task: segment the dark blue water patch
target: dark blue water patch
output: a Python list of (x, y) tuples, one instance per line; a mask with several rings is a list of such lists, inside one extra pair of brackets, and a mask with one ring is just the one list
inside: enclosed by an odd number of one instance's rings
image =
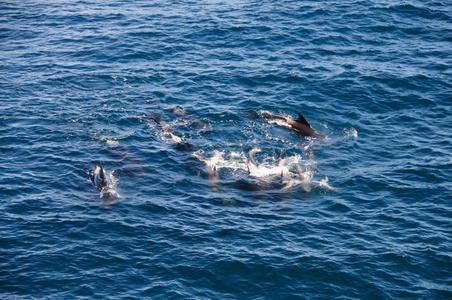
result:
[[(0, 83), (3, 93), (0, 122), (1, 186), (3, 217), (1, 291), (3, 297), (86, 297), (217, 298), (449, 298), (449, 243), (450, 145), (450, 82), (447, 71), (450, 10), (445, 2), (391, 4), (358, 2), (336, 3), (299, 2), (203, 3), (172, 2), (138, 3), (113, 2), (102, 6), (89, 2), (43, 4), (38, 1), (27, 5), (3, 3), (1, 55), (4, 59)], [(291, 186), (278, 178), (256, 178), (247, 172), (246, 152), (258, 149), (257, 163), (276, 162), (278, 150), (284, 150), (286, 162), (293, 158)], [(324, 141), (309, 140), (280, 125), (246, 116), (263, 111), (294, 118), (301, 111), (315, 128), (327, 135)], [(93, 160), (100, 160), (117, 180), (121, 201), (106, 205), (89, 179)], [(181, 143), (168, 139), (157, 125), (138, 117), (159, 114)], [(295, 166), (312, 173), (308, 185), (299, 183)], [(219, 178), (213, 181), (206, 162), (219, 164)]]

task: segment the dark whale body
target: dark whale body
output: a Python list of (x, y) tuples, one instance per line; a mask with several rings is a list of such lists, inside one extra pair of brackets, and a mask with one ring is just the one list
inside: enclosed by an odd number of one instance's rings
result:
[(306, 119), (301, 113), (298, 113), (298, 119), (296, 120), (290, 118), (274, 115), (262, 115), (259, 117), (266, 119), (281, 120), (288, 124), (295, 132), (301, 136), (308, 136), (320, 138), (324, 138), (325, 136), (324, 134), (312, 128), (312, 127)]
[(207, 178), (211, 185), (213, 190), (218, 190), (219, 180), (219, 174), (216, 166), (213, 166), (206, 164), (193, 156), (191, 154), (197, 150), (197, 147), (191, 143), (182, 139), (175, 134), (162, 118), (160, 114), (155, 114), (139, 117), (139, 119), (150, 121), (155, 123), (166, 136), (170, 138), (173, 146), (176, 150), (187, 155), (186, 157), (188, 161), (192, 162), (196, 162), (196, 164), (200, 164), (204, 166)]
[(100, 162), (95, 162), (93, 163), (97, 166), (93, 173), (92, 181), (96, 188), (100, 190), (100, 198), (104, 198), (115, 199), (121, 198), (121, 197), (117, 191), (113, 181), (109, 174), (105, 170)]

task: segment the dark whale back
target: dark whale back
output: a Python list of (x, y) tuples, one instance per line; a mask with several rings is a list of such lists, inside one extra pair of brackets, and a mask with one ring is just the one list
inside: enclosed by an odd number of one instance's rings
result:
[(259, 117), (266, 119), (271, 119), (282, 120), (286, 122), (295, 132), (301, 136), (311, 136), (319, 138), (324, 138), (325, 136), (323, 133), (319, 132), (312, 128), (312, 127), (305, 117), (300, 113), (296, 113), (298, 114), (298, 119), (296, 120), (289, 118), (284, 117), (275, 115), (262, 115)]
[(121, 198), (121, 197), (117, 191), (115, 185), (110, 177), (110, 176), (105, 170), (100, 162), (92, 162), (96, 165), (96, 169), (93, 174), (93, 177), (92, 181), (96, 188), (100, 190), (100, 197), (103, 198), (117, 199)]
[(101, 162), (94, 162), (94, 163), (99, 169), (99, 171), (94, 173), (93, 182), (95, 186), (99, 189), (103, 189), (103, 188), (108, 186), (112, 184), (110, 179), (106, 173), (105, 169), (103, 167)]

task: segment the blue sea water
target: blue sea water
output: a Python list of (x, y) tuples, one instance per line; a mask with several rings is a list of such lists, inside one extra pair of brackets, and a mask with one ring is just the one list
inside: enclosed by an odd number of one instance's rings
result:
[[(351, 0), (339, 1), (60, 1), (0, 1), (0, 299), (452, 299), (452, 4), (449, 0), (427, 1)], [(301, 137), (280, 122), (252, 117), (263, 113), (295, 118), (300, 111), (314, 128), (326, 135), (325, 139)], [(90, 180), (95, 161), (100, 161), (115, 180), (121, 199), (103, 200)], [(256, 166), (247, 162), (248, 152), (255, 157)]]

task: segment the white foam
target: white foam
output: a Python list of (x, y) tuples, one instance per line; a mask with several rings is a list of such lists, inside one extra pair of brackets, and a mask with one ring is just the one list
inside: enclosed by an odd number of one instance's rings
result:
[(268, 123), (273, 124), (274, 124), (284, 127), (288, 128), (292, 128), (287, 122), (280, 119), (268, 119)]
[(117, 145), (120, 143), (116, 140), (112, 139), (106, 139), (106, 144), (111, 145)]
[(350, 137), (354, 137), (354, 138), (358, 137), (358, 133), (356, 129), (352, 128), (345, 128), (344, 131), (345, 135)]
[(325, 178), (317, 182), (320, 187), (323, 187), (330, 190), (336, 190), (328, 184), (329, 179), (328, 178), (326, 175)]
[(263, 165), (256, 166), (252, 164), (249, 164), (249, 166), (248, 171), (251, 176), (260, 178), (276, 176), (283, 176), (288, 173), (288, 168), (279, 166), (271, 167)]
[[(262, 155), (256, 158), (256, 165), (252, 163), (248, 162), (247, 153), (243, 152), (229, 151), (224, 150), (222, 151), (215, 150), (209, 153), (199, 150), (193, 154), (201, 161), (205, 163), (208, 168), (215, 168), (218, 172), (221, 168), (229, 170), (238, 178), (245, 173), (252, 177), (256, 178), (263, 182), (270, 182), (276, 177), (280, 177), (283, 184), (283, 189), (288, 189), (300, 187), (306, 192), (311, 192), (314, 186), (334, 190), (328, 183), (327, 177), (319, 181), (314, 181), (314, 169), (316, 162), (312, 160), (304, 161), (301, 155), (295, 154), (281, 159), (271, 156)], [(263, 151), (259, 148), (255, 148), (248, 152), (252, 155)]]

